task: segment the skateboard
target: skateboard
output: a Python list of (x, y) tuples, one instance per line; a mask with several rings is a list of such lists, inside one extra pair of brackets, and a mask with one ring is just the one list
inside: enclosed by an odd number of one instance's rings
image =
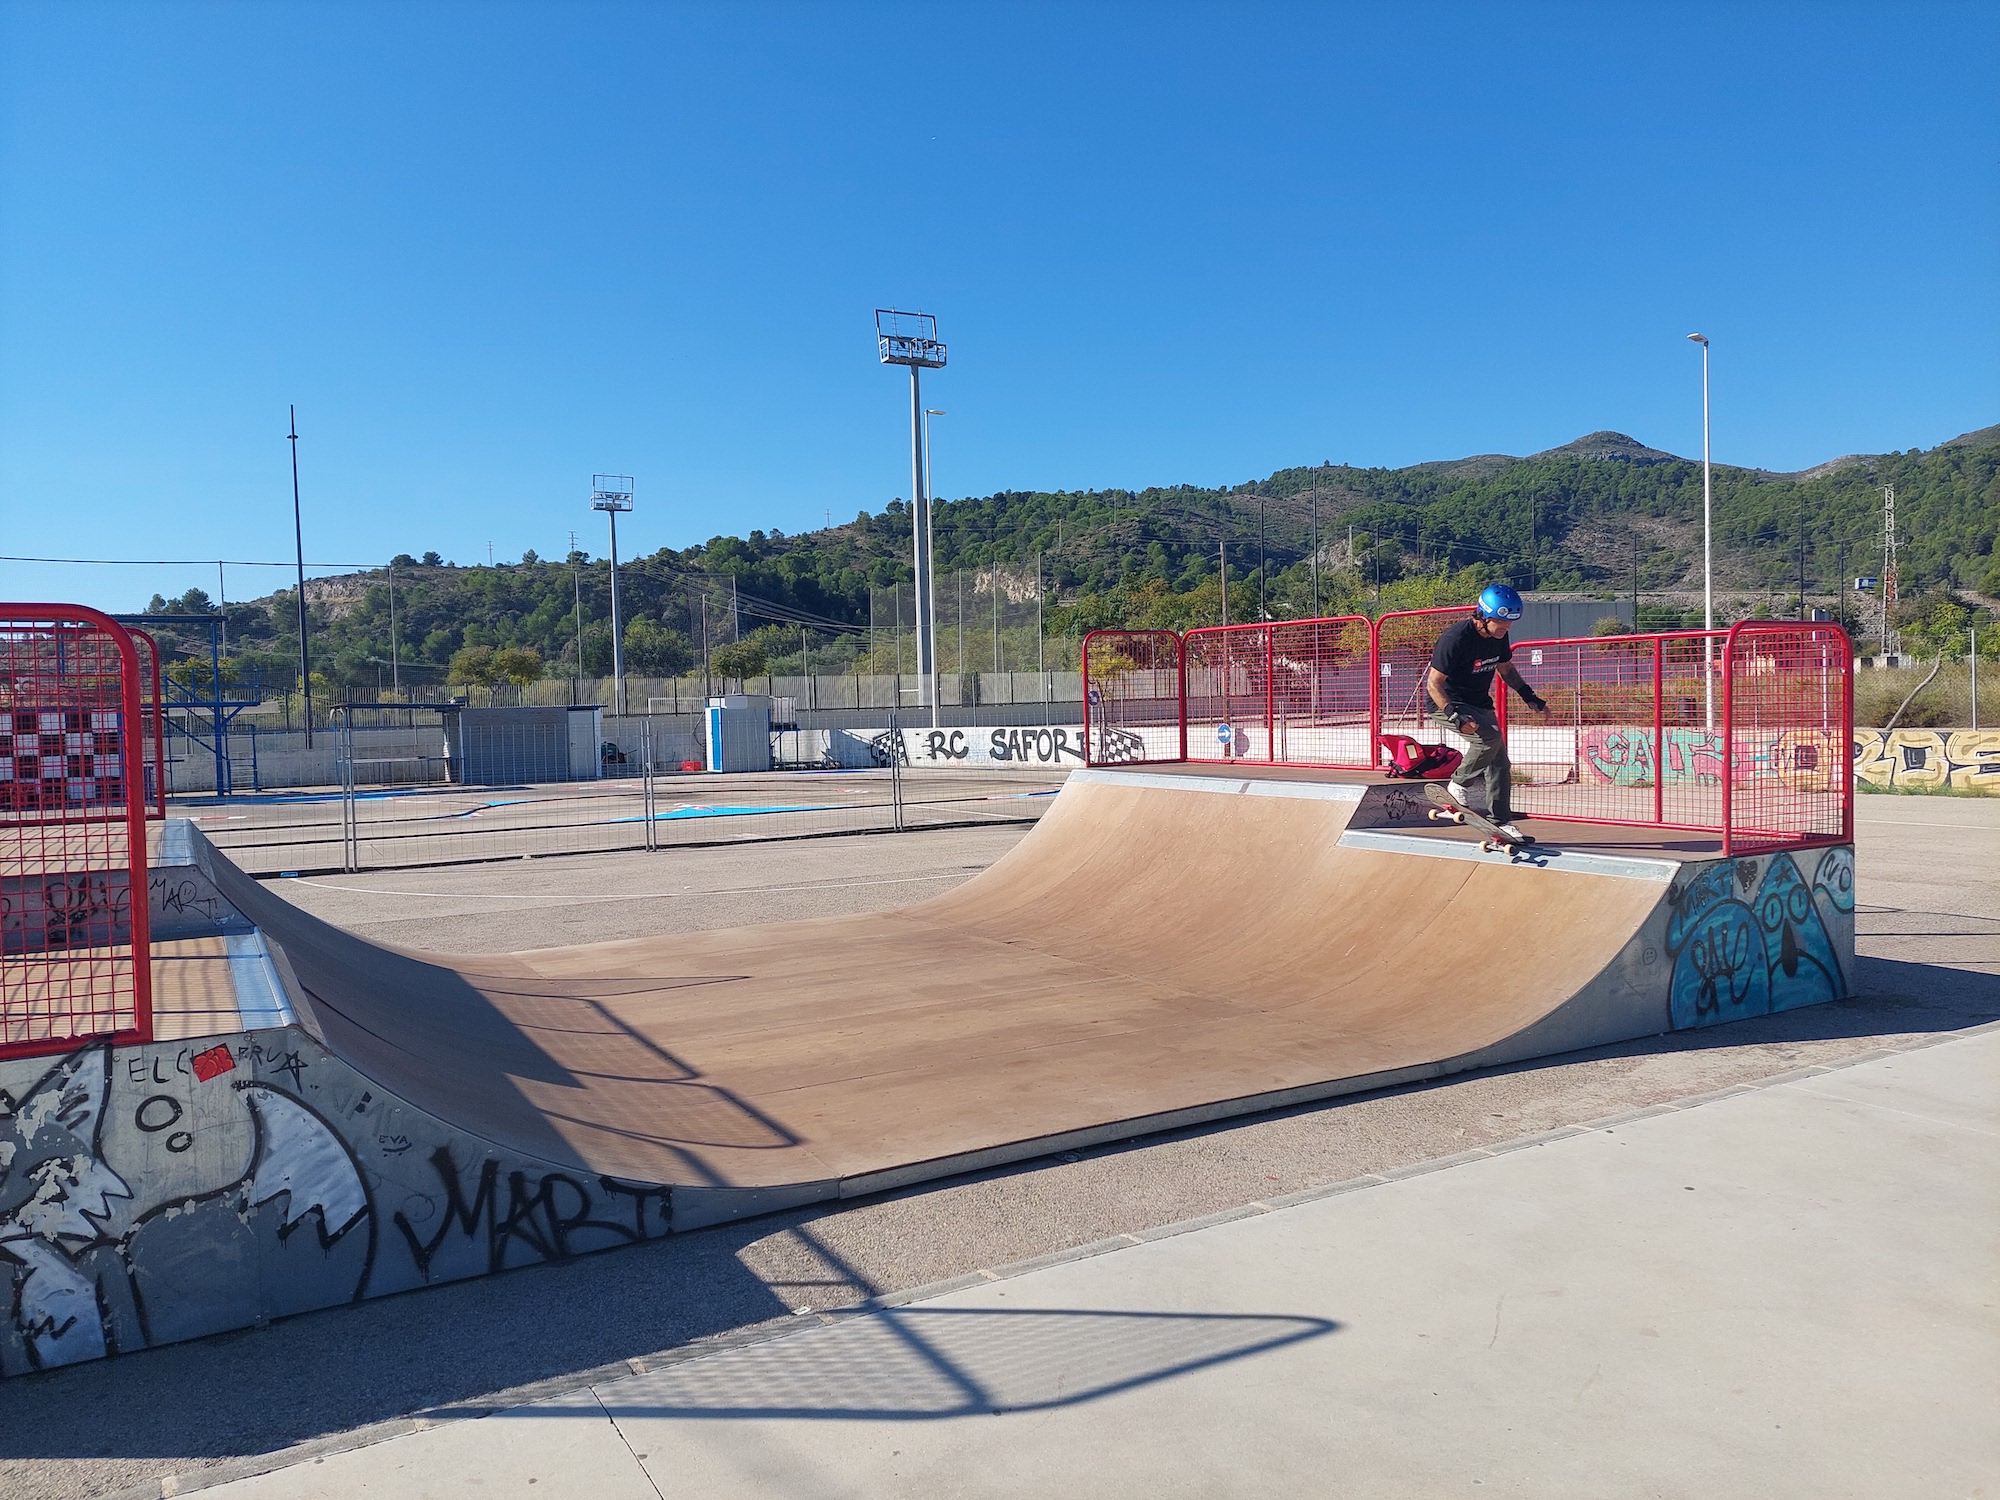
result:
[(1452, 801), (1446, 789), (1436, 782), (1426, 782), (1425, 787), (1426, 798), (1432, 805), (1428, 812), (1429, 819), (1471, 826), (1483, 835), (1480, 847), (1485, 852), (1505, 852), (1512, 856), (1534, 845), (1536, 840), (1525, 837), (1519, 841), (1506, 838), (1495, 823), (1484, 816)]

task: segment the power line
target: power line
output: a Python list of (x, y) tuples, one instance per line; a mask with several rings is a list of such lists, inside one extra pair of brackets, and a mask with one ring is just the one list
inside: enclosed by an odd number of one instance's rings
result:
[[(12, 556), (0, 555), (0, 562), (89, 565), (132, 566), (193, 566), (206, 567), (214, 565), (268, 567), (291, 569), (298, 565), (292, 560), (280, 562), (208, 558), (196, 559), (116, 559)], [(311, 568), (375, 569), (387, 567), (383, 562), (311, 562), (304, 565)]]

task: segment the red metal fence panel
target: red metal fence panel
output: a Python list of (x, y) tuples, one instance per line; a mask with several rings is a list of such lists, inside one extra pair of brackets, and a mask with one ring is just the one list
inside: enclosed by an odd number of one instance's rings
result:
[(1832, 624), (1747, 621), (1732, 627), (1727, 636), (1723, 674), (1723, 715), (1732, 770), (1723, 787), (1724, 854), (1747, 854), (1775, 848), (1797, 849), (1853, 840), (1852, 711), (1852, 647), (1843, 630)]
[(1271, 624), (1272, 730), (1277, 762), (1293, 765), (1367, 770), (1375, 764), (1373, 630), (1367, 617), (1351, 616)]
[(62, 1051), (93, 1038), (150, 1041), (152, 1029), (139, 662), (132, 638), (108, 617), (79, 605), (0, 605), (0, 915), (0, 1057)]
[(1187, 695), (1187, 759), (1204, 762), (1250, 760), (1268, 763), (1275, 759), (1273, 645), (1270, 626), (1261, 623), (1194, 629), (1183, 637), (1184, 673)]
[(1516, 773), (1515, 810), (1537, 818), (1721, 832), (1720, 732), (1707, 728), (1710, 706), (1704, 687), (1705, 657), (1720, 665), (1723, 636), (1671, 632), (1516, 643), (1512, 664), (1549, 705), (1546, 718), (1524, 708), (1496, 685), (1495, 692)]
[[(1549, 705), (1546, 717), (1524, 711), (1500, 683), (1494, 691), (1517, 774), (1515, 808), (1536, 818), (1710, 833), (1722, 839), (1725, 854), (1852, 840), (1852, 646), (1835, 625), (1746, 621), (1727, 632), (1694, 631), (1517, 643), (1513, 664)], [(1201, 628), (1177, 640), (1170, 632), (1099, 631), (1085, 639), (1086, 719), (1093, 765), (1173, 759), (1368, 770), (1381, 764), (1380, 735), (1399, 732), (1430, 743), (1458, 741), (1431, 723), (1426, 675), (1438, 636), (1468, 612), (1455, 607), (1383, 615)]]
[[(1428, 720), (1433, 707), (1425, 686), (1437, 638), (1449, 626), (1470, 616), (1470, 606), (1451, 607), (1386, 613), (1376, 621), (1377, 735), (1401, 734), (1429, 742), (1438, 742), (1444, 737)], [(1378, 742), (1371, 764), (1387, 764)]]
[(1086, 752), (1087, 764), (1136, 764), (1179, 761), (1186, 758), (1185, 692), (1180, 638), (1171, 631), (1100, 630), (1086, 634), (1082, 652)]
[(142, 701), (142, 758), (145, 764), (144, 800), (148, 819), (164, 820), (167, 777), (165, 756), (166, 716), (160, 652), (156, 639), (145, 630), (125, 626), (139, 654)]

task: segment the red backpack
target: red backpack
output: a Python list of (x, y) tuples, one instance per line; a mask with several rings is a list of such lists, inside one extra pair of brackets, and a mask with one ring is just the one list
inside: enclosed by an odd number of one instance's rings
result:
[(1449, 746), (1427, 744), (1402, 734), (1383, 734), (1379, 736), (1381, 747), (1388, 752), (1392, 763), (1385, 771), (1386, 776), (1430, 780), (1447, 780), (1462, 762), (1462, 752)]

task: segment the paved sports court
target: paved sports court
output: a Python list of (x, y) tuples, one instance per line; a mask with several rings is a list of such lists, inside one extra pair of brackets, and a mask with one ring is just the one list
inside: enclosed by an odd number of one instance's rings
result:
[[(370, 1446), (415, 1412), (462, 1413), (514, 1407), (546, 1391), (579, 1401), (581, 1385), (709, 1338), (798, 1328), (795, 1320), (971, 1275), (1009, 1292), (1015, 1265), (1221, 1213), (1279, 1223), (1249, 1205), (1489, 1151), (1513, 1141), (1949, 1035), (2000, 1017), (2000, 886), (1990, 859), (2000, 806), (1956, 799), (1864, 798), (1860, 804), (1860, 946), (1868, 998), (1110, 1148), (878, 1198), (709, 1230), (622, 1251), (308, 1317), (13, 1384), (0, 1478), (52, 1494), (159, 1493), (163, 1473), (186, 1488), (302, 1442), (307, 1459), (360, 1443), (385, 1464), (395, 1450)], [(981, 829), (800, 844), (584, 858), (564, 891), (504, 891), (501, 865), (285, 883), (280, 889), (369, 936), (407, 941), (427, 924), (453, 931), (464, 920), (499, 939), (501, 923), (559, 924), (565, 942), (615, 935), (621, 903), (589, 898), (651, 876), (648, 920), (697, 927), (820, 912), (891, 899), (906, 879), (912, 898), (959, 880), (1017, 836), (1012, 829)], [(1354, 1347), (1351, 1334), (1316, 1334), (1265, 1347), (1226, 1328), (1213, 1368), (1170, 1358), (1133, 1391), (1156, 1405), (1186, 1391), (1208, 1403), (1216, 1377), (1256, 1381), (1267, 1366), (1332, 1410), (1346, 1388), (1312, 1386), (1320, 1351)], [(1938, 1218), (1952, 1236), (1970, 1233), (1963, 1205), (1926, 1191), (1899, 1202), (1896, 1215), (1854, 1215), (1860, 1251), (1896, 1258)], [(702, 1449), (754, 1470), (758, 1454), (796, 1455), (761, 1412), (699, 1419)], [(1955, 1137), (1909, 1142), (1876, 1131), (1881, 1172), (1964, 1172)], [(580, 1467), (537, 1437), (525, 1449), (542, 1494), (562, 1476), (586, 1475), (593, 1493), (615, 1493), (621, 1470)], [(1807, 1364), (1787, 1352), (1807, 1310), (1783, 1307), (1761, 1335), (1769, 1382), (1796, 1381)], [(1557, 1450), (1517, 1423), (1506, 1472), (1558, 1494), (1575, 1474), (1534, 1464)], [(1425, 1331), (1397, 1309), (1396, 1266), (1376, 1258), (1368, 1304), (1412, 1346)], [(1062, 1450), (1062, 1420), (1110, 1420), (1109, 1395), (1038, 1419), (1059, 1441), (1016, 1440), (1025, 1465)], [(1329, 1311), (1280, 1293), (1276, 1282), (1254, 1315), (1354, 1323), (1356, 1302)], [(1594, 1323), (1533, 1324), (1539, 1355), (1588, 1352)], [(403, 1481), (420, 1472), (428, 1493), (452, 1471), (451, 1450), (425, 1448), (384, 1494), (420, 1493)], [(1504, 1204), (1463, 1164), (1425, 1175), (1478, 1206)], [(1973, 1313), (1956, 1310), (1976, 1335), (1960, 1374), (1991, 1376), (1996, 1341)], [(1306, 1245), (1381, 1244), (1399, 1264), (1417, 1249), (1371, 1227), (1364, 1237), (1308, 1235)], [(85, 1413), (107, 1398), (141, 1414), (129, 1430), (109, 1435)], [(169, 1393), (197, 1387), (210, 1392), (199, 1428), (167, 1416), (185, 1409)], [(1364, 1268), (1310, 1262), (1308, 1282), (1352, 1283)], [(843, 849), (855, 890), (829, 896), (832, 866), (798, 861), (832, 859)], [(1790, 1429), (1805, 1455), (1851, 1422)], [(1846, 1152), (1846, 1142), (1806, 1112), (1805, 1141)], [(814, 1444), (861, 1428), (807, 1415)], [(1219, 1289), (1206, 1311), (1240, 1319), (1239, 1289)], [(888, 1460), (901, 1458), (908, 1416), (888, 1421)], [(1906, 1493), (1933, 1493), (1942, 1469), (1913, 1472)], [(1705, 1104), (1645, 1123), (1668, 1129), (1717, 1107)], [(1972, 1165), (1991, 1170), (1990, 1136), (1972, 1135)], [(1099, 1344), (1109, 1368), (1130, 1368), (1130, 1349)], [(1260, 1247), (1243, 1275), (1261, 1286), (1270, 1256)], [(1116, 1255), (1090, 1261), (1105, 1274), (1135, 1275)], [(1583, 1235), (1592, 1218), (1563, 1214), (1566, 1239)], [(454, 1428), (490, 1446), (503, 1428)], [(1960, 1301), (1972, 1288), (1945, 1277), (1939, 1291)], [(1192, 1247), (1243, 1229), (1178, 1236)], [(1383, 1188), (1327, 1201), (1358, 1205)], [(1868, 1323), (1877, 1355), (1896, 1353)], [(1259, 1456), (1280, 1462), (1282, 1445), (1259, 1445)], [(1468, 1160), (1505, 1166), (1518, 1152)], [(1676, 1250), (1670, 1224), (1657, 1251)]]

